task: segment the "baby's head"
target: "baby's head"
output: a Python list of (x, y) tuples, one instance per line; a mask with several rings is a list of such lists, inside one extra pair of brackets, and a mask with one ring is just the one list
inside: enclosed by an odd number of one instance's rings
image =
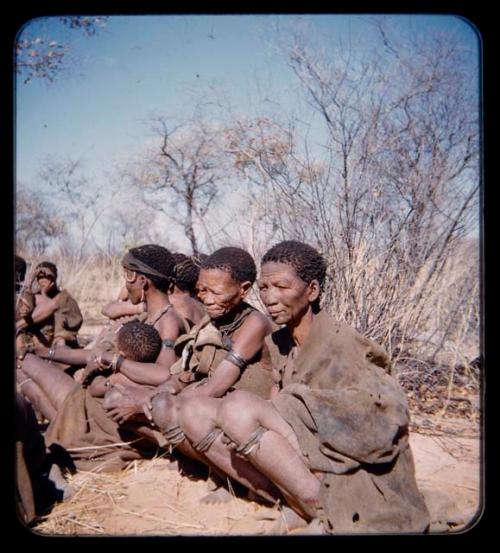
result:
[(127, 358), (134, 361), (147, 363), (156, 361), (160, 353), (162, 345), (162, 341), (158, 332), (153, 326), (137, 321), (131, 321), (124, 324), (120, 329), (117, 336), (117, 345), (120, 352)]

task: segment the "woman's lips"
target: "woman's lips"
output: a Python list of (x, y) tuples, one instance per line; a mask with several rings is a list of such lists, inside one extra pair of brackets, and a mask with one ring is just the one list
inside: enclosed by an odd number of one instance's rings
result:
[(209, 314), (213, 314), (222, 313), (224, 310), (220, 308), (218, 308), (210, 307), (212, 308), (206, 307), (206, 312)]

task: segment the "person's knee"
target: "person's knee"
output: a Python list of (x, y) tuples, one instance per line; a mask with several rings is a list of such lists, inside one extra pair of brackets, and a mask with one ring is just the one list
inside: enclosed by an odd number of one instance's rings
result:
[(258, 403), (250, 393), (242, 391), (235, 391), (225, 398), (221, 403), (217, 411), (216, 419), (218, 424), (229, 437), (240, 440), (244, 438), (248, 433), (254, 430), (258, 425)]
[(188, 436), (196, 436), (201, 432), (205, 432), (215, 426), (215, 419), (216, 409), (206, 398), (200, 397), (192, 397), (183, 400), (179, 408), (178, 416), (179, 424)]
[(175, 399), (169, 392), (165, 392), (155, 395), (151, 401), (152, 405), (152, 415), (154, 423), (161, 429), (165, 429), (176, 424), (177, 420), (177, 407)]

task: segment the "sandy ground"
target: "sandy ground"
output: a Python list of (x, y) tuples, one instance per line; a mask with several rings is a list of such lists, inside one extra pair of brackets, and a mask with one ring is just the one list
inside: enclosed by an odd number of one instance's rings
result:
[[(136, 462), (122, 473), (96, 475), (89, 473), (79, 473), (71, 479), (76, 493), (71, 499), (56, 506), (51, 513), (34, 531), (46, 534), (111, 535), (204, 536), (264, 535), (273, 534), (273, 528), (282, 514), (278, 506), (266, 506), (232, 495), (227, 503), (206, 504), (201, 501), (208, 493), (208, 482), (202, 478), (194, 479), (181, 474), (175, 465), (163, 457), (151, 460)], [(429, 428), (422, 431), (412, 430), (410, 441), (415, 461), (417, 482), (425, 497), (431, 514), (433, 532), (461, 531), (474, 521), (481, 505), (480, 494), (481, 484), (480, 441), (477, 435), (461, 431), (461, 435), (434, 433)]]
[[(124, 472), (109, 474), (97, 474), (80, 472), (69, 479), (75, 492), (71, 499), (56, 505), (50, 514), (34, 527), (33, 531), (47, 535), (174, 536), (214, 536), (269, 535), (281, 517), (279, 506), (267, 506), (232, 495), (227, 503), (208, 504), (201, 501), (209, 492), (209, 483), (203, 478), (197, 479), (180, 474), (177, 466), (164, 457), (146, 461), (133, 462)], [(481, 511), (482, 481), (481, 441), (477, 422), (461, 419), (443, 419), (431, 416), (413, 415), (410, 442), (414, 458), (417, 482), (426, 500), (432, 518), (431, 533), (461, 532), (474, 523)]]

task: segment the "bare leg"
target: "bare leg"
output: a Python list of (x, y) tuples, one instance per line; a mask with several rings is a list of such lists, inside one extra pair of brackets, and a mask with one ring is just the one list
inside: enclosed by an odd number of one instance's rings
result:
[[(148, 388), (137, 386), (114, 385), (104, 396), (103, 406), (109, 416), (123, 427), (152, 442), (159, 445), (157, 434), (158, 429), (162, 432), (177, 426), (177, 398), (168, 392), (157, 394), (152, 401), (152, 421), (148, 421), (142, 410), (142, 405), (147, 402), (154, 392)], [(175, 444), (178, 451), (195, 460), (203, 462), (201, 458), (185, 439), (180, 444)]]
[(278, 486), (286, 498), (291, 507), (304, 517), (310, 520), (316, 516), (316, 510), (319, 496), (320, 482), (308, 468), (304, 462), (302, 454), (297, 453), (289, 438), (284, 437), (280, 430), (290, 433), (291, 429), (271, 403), (247, 392), (238, 391), (233, 393), (222, 401), (217, 416), (219, 425), (234, 442), (241, 445), (246, 443), (251, 435), (261, 427), (269, 430), (264, 432), (257, 445), (247, 454), (247, 459), (259, 470)]
[[(152, 410), (153, 420), (156, 425), (162, 432), (172, 428), (180, 425), (179, 414), (179, 408), (183, 401), (182, 399), (168, 392), (164, 392), (155, 396), (152, 402)], [(206, 464), (206, 459), (194, 449), (189, 441), (185, 439), (176, 445), (176, 449), (185, 455), (195, 460)]]
[[(215, 468), (244, 485), (244, 486), (268, 501), (274, 503), (280, 496), (279, 492), (272, 482), (245, 460), (235, 455), (224, 442), (224, 437), (221, 433), (213, 442), (207, 450), (198, 454), (205, 464)], [(222, 400), (213, 398), (197, 397), (184, 400), (180, 408), (179, 417), (180, 424), (191, 444), (195, 444), (204, 438), (217, 427), (217, 412)]]
[(16, 380), (22, 395), (29, 399), (30, 403), (41, 415), (50, 421), (56, 416), (57, 412), (47, 396), (40, 387), (39, 385), (26, 375), (22, 369), (17, 369), (16, 374)]
[(71, 392), (80, 385), (74, 379), (59, 369), (54, 367), (48, 362), (41, 359), (31, 354), (27, 354), (24, 359), (21, 367), (23, 372), (39, 386), (50, 402), (50, 403), (56, 411), (60, 408), (67, 396)]

